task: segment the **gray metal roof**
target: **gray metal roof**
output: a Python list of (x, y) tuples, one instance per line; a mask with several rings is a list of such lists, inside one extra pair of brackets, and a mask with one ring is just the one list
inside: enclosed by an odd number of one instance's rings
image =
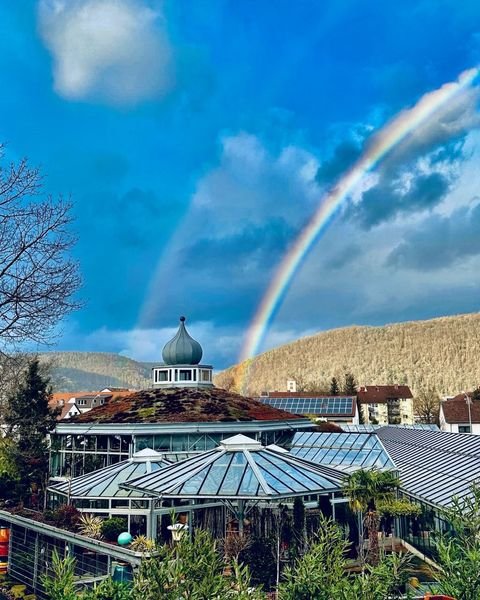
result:
[(129, 479), (157, 471), (171, 463), (163, 458), (162, 454), (147, 448), (134, 454), (132, 458), (78, 477), (49, 486), (49, 490), (53, 493), (57, 493), (74, 498), (99, 499), (125, 497), (145, 497), (146, 495), (137, 491), (127, 490), (118, 486)]
[[(380, 428), (384, 427), (387, 425), (373, 424), (340, 424), (339, 426), (346, 432), (356, 432), (358, 433), (373, 432)], [(434, 424), (391, 424), (387, 427), (403, 428), (421, 430), (432, 430), (439, 431), (439, 427)]]
[(366, 468), (389, 469), (396, 469), (395, 465), (382, 443), (375, 434), (365, 433), (332, 433), (306, 432), (304, 433), (296, 433), (292, 443), (291, 454), (321, 465), (329, 465), (348, 472)]
[(261, 446), (259, 442), (242, 435), (237, 435), (220, 443), (219, 447), (180, 462), (159, 471), (128, 481), (123, 487), (162, 497), (191, 498), (245, 499), (246, 500), (286, 498), (294, 496), (338, 491), (342, 488), (343, 473), (328, 467), (319, 467), (275, 448)]
[(401, 487), (405, 492), (435, 505), (450, 506), (454, 496), (461, 498), (468, 496), (473, 482), (480, 480), (480, 436), (429, 430), (398, 428), (386, 426), (376, 432), (400, 471)]

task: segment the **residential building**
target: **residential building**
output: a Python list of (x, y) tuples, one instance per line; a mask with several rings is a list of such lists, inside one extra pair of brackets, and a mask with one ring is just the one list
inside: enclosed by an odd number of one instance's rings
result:
[(111, 399), (114, 395), (118, 395), (130, 391), (126, 388), (106, 388), (97, 392), (79, 392), (53, 393), (49, 403), (50, 407), (60, 409), (58, 420), (70, 419), (72, 417), (87, 412), (92, 409), (103, 405)]
[(456, 396), (442, 402), (440, 406), (440, 426), (443, 431), (459, 433), (470, 433), (480, 435), (480, 400), (472, 399), (472, 393), (461, 393)]
[(368, 424), (372, 423), (384, 425), (391, 424), (414, 424), (413, 396), (409, 387), (405, 385), (395, 385), (369, 385), (360, 387), (357, 396), (359, 405), (363, 415), (364, 422)]

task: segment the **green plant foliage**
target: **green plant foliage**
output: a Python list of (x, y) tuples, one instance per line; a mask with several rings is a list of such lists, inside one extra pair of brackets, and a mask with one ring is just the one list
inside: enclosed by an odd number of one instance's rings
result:
[(102, 539), (102, 525), (103, 521), (101, 517), (93, 515), (86, 513), (80, 515), (78, 522), (78, 529), (81, 534), (89, 537), (95, 539)]
[(381, 501), (377, 502), (377, 507), (378, 511), (381, 516), (395, 517), (408, 516), (420, 516), (422, 511), (419, 505), (411, 502), (403, 498), (398, 499), (394, 499), (390, 501)]
[(125, 518), (117, 517), (111, 517), (113, 518), (106, 519), (102, 521), (101, 529), (101, 533), (104, 538), (108, 541), (112, 542), (116, 542), (119, 535), (127, 529), (127, 522)]
[(114, 582), (111, 578), (108, 578), (103, 581), (92, 590), (88, 590), (82, 593), (78, 600), (131, 600), (132, 594), (131, 586), (121, 583)]
[(383, 505), (392, 505), (396, 498), (397, 492), (400, 486), (400, 482), (396, 473), (392, 471), (382, 471), (371, 469), (369, 470), (358, 470), (349, 476), (344, 486), (344, 493), (349, 499), (351, 508), (355, 511), (364, 513), (363, 525), (368, 533), (369, 543), (368, 561), (373, 564), (377, 564), (379, 559), (378, 535), (380, 518), (380, 514), (377, 508), (377, 503), (383, 503)]
[(367, 566), (363, 574), (349, 575), (347, 569), (347, 559), (349, 543), (343, 536), (341, 528), (331, 519), (322, 519), (318, 533), (312, 545), (306, 554), (298, 560), (294, 566), (286, 569), (284, 579), (279, 588), (279, 600), (376, 600), (408, 598), (402, 591), (408, 575), (409, 558), (396, 555), (384, 557), (377, 566)]
[(480, 598), (480, 538), (479, 534), (480, 528), (480, 486), (474, 485), (472, 489), (472, 495), (462, 500), (454, 498), (451, 508), (445, 511), (444, 517), (452, 528), (440, 536), (436, 543), (441, 569), (436, 575), (442, 593), (449, 595), (459, 600), (468, 600)]
[(209, 533), (197, 530), (194, 540), (184, 538), (174, 546), (163, 546), (156, 557), (144, 560), (135, 577), (132, 600), (176, 600), (180, 599), (199, 600), (233, 598), (240, 600), (259, 600), (265, 597), (259, 590), (251, 589), (250, 576), (247, 568), (234, 562), (232, 566), (232, 574), (229, 578), (223, 574), (225, 564), (217, 550), (215, 543)]
[(136, 552), (153, 552), (156, 548), (156, 541), (144, 535), (139, 535), (134, 538), (130, 544), (130, 549)]
[[(49, 380), (42, 372), (38, 359), (34, 358), (30, 361), (26, 370), (24, 379), (15, 390), (8, 395), (5, 417), (9, 439), (13, 441), (13, 445), (9, 449), (9, 456), (18, 479), (17, 493), (20, 500), (27, 501), (31, 493), (44, 490), (48, 467), (48, 449), (46, 439), (48, 434), (56, 425), (57, 412), (50, 409), (48, 404), (51, 392)], [(37, 497), (37, 504), (42, 504)]]
[(52, 565), (53, 577), (47, 576), (42, 576), (42, 582), (49, 600), (78, 600), (74, 584), (74, 577), (75, 559), (68, 556), (62, 559), (55, 549), (52, 555)]

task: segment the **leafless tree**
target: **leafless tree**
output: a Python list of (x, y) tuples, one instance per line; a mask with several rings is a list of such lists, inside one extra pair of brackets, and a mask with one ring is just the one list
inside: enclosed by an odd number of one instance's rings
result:
[(414, 411), (421, 423), (430, 424), (438, 424), (439, 420), (440, 398), (436, 390), (429, 388), (420, 391), (418, 395), (414, 399)]
[[(9, 352), (27, 342), (48, 343), (52, 339), (54, 328), (67, 313), (79, 306), (73, 297), (80, 284), (78, 266), (68, 255), (75, 240), (69, 230), (71, 204), (62, 198), (55, 199), (50, 196), (42, 196), (42, 176), (38, 169), (29, 167), (28, 160), (24, 159), (19, 162), (0, 169), (0, 352)], [(4, 155), (0, 145), (0, 159)]]

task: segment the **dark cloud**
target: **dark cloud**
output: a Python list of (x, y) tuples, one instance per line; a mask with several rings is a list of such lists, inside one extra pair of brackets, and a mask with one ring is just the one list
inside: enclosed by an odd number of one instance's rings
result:
[(350, 141), (342, 141), (335, 149), (332, 157), (322, 163), (317, 172), (316, 177), (317, 181), (321, 184), (330, 185), (334, 183), (338, 178), (341, 175), (353, 165), (359, 157), (362, 151), (361, 146)]
[(448, 178), (437, 172), (426, 175), (417, 175), (410, 184), (407, 191), (400, 190), (398, 182), (393, 181), (382, 178), (379, 183), (364, 193), (361, 201), (350, 208), (350, 217), (358, 221), (362, 228), (368, 229), (391, 219), (399, 214), (404, 214), (431, 209), (442, 201), (448, 192), (450, 187)]
[(360, 255), (361, 251), (361, 246), (355, 243), (351, 243), (340, 249), (331, 259), (326, 262), (325, 267), (328, 269), (337, 270), (341, 269), (351, 263), (356, 257)]
[(387, 260), (387, 266), (405, 268), (422, 271), (429, 271), (449, 267), (463, 259), (480, 254), (480, 203), (470, 208), (460, 208), (448, 217), (434, 215), (424, 221), (422, 225), (407, 235), (403, 242), (390, 253)]

